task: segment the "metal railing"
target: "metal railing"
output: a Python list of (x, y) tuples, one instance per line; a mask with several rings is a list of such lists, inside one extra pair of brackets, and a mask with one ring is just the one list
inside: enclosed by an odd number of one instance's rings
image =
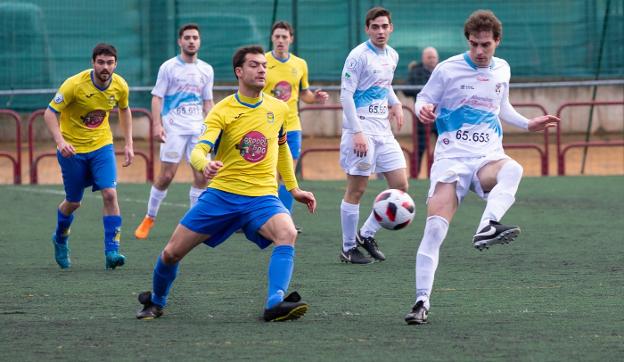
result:
[[(35, 157), (34, 152), (35, 139), (33, 129), (34, 121), (44, 115), (45, 109), (40, 109), (31, 113), (28, 119), (28, 157), (30, 169), (30, 184), (38, 184), (38, 165), (41, 160), (48, 157), (56, 157), (56, 153), (50, 152), (43, 153)], [(152, 131), (152, 122), (151, 113), (149, 110), (142, 108), (134, 108), (131, 112), (143, 114), (149, 118), (149, 148), (147, 154), (139, 151), (135, 151), (135, 155), (143, 159), (146, 165), (146, 181), (153, 182), (154, 174), (154, 149)], [(115, 155), (124, 155), (124, 152), (116, 151)], [(115, 115), (119, 111), (115, 109), (110, 113)]]
[(0, 109), (0, 115), (4, 115), (7, 116), (15, 121), (16, 129), (16, 153), (15, 158), (12, 154), (5, 152), (0, 152), (0, 157), (8, 158), (11, 162), (13, 166), (13, 174), (14, 184), (21, 184), (21, 172), (22, 168), (21, 153), (21, 127), (20, 118), (19, 114), (14, 111), (6, 109)]
[[(613, 147), (624, 146), (624, 140), (608, 141), (583, 141), (573, 142), (562, 146), (561, 137), (561, 127), (557, 125), (557, 135), (556, 133), (557, 141), (556, 143), (557, 147), (557, 153), (558, 175), (562, 176), (565, 175), (565, 155), (571, 148), (588, 147)], [(624, 101), (588, 101), (584, 102), (566, 102), (559, 106), (556, 113), (557, 117), (561, 118), (562, 113), (565, 108), (592, 106), (607, 106), (624, 105)]]

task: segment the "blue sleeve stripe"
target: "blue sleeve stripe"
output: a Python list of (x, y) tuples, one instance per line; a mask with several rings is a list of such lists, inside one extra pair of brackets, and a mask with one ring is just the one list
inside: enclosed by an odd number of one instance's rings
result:
[(214, 144), (212, 142), (205, 140), (201, 140), (197, 143), (205, 144), (209, 145), (211, 148), (212, 149), (214, 148)]
[(54, 113), (59, 114), (60, 114), (60, 112), (53, 108), (52, 108), (49, 104), (47, 108), (54, 112)]

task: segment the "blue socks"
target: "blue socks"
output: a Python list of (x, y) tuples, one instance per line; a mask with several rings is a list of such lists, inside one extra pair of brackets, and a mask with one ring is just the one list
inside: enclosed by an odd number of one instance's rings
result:
[(161, 256), (159, 255), (153, 274), (153, 289), (151, 297), (151, 302), (160, 306), (160, 307), (164, 307), (167, 301), (167, 297), (172, 284), (176, 277), (179, 263), (172, 265), (166, 265), (162, 260)]
[[(274, 247), (269, 263), (268, 278), (268, 295), (265, 308), (270, 308), (283, 301), (285, 293), (288, 289), (293, 271), (294, 263), (294, 247), (287, 245), (282, 245)], [(172, 265), (166, 265), (159, 256), (153, 272), (153, 283), (151, 299), (152, 303), (165, 308), (168, 296), (171, 286), (177, 275), (179, 263)]]
[(269, 262), (268, 275), (268, 295), (265, 307), (267, 310), (283, 301), (285, 293), (288, 289), (293, 271), (294, 263), (294, 247), (289, 245), (281, 245), (273, 248), (273, 251)]
[(57, 227), (55, 233), (55, 239), (56, 243), (62, 245), (66, 245), (67, 241), (68, 233), (69, 229), (74, 217), (73, 214), (67, 216), (62, 213), (59, 208), (57, 211)]
[(287, 190), (285, 186), (286, 185), (280, 184), (278, 190), (278, 194), (279, 198), (284, 205), (288, 210), (292, 212), (292, 211), (294, 200), (291, 194)]
[(119, 249), (120, 236), (122, 221), (121, 215), (109, 215), (107, 216), (103, 216), (104, 234), (104, 241), (105, 253), (112, 251), (118, 251)]

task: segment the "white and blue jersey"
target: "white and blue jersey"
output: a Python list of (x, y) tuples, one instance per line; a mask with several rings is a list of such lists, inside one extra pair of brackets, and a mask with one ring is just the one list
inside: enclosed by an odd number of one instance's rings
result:
[(167, 133), (172, 132), (179, 135), (201, 135), (204, 118), (203, 111), (203, 102), (213, 98), (212, 91), (214, 80), (214, 72), (212, 66), (198, 59), (195, 63), (187, 63), (177, 56), (163, 63), (159, 69), (157, 81), (151, 93), (163, 99), (161, 114), (164, 129)]
[(508, 98), (510, 74), (510, 67), (505, 60), (493, 57), (489, 67), (477, 67), (466, 52), (452, 57), (440, 63), (434, 70), (429, 80), (417, 97), (416, 108), (417, 115), (424, 104), (435, 104), (437, 117), (435, 123), (439, 134), (435, 150), (435, 159), (463, 157), (480, 157), (497, 153), (504, 153), (502, 145), (502, 127), (499, 116), (502, 105), (508, 104)]
[[(389, 97), (393, 96), (392, 83), (394, 72), (397, 66), (399, 58), (398, 53), (387, 44), (383, 50), (375, 47), (369, 40), (354, 48), (347, 57), (342, 73), (341, 88), (352, 93), (362, 133), (369, 135), (393, 135), (388, 119), (389, 112)], [(355, 133), (354, 129), (349, 126), (350, 122), (343, 112), (343, 133)]]

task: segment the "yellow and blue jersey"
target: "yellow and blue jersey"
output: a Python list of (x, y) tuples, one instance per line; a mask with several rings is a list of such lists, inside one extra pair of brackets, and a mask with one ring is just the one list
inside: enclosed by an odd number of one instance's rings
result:
[(77, 153), (87, 153), (113, 143), (113, 138), (109, 123), (109, 113), (116, 105), (121, 109), (129, 108), (129, 89), (125, 79), (114, 73), (107, 88), (102, 89), (95, 85), (93, 79), (93, 69), (88, 69), (68, 78), (61, 86), (55, 96), (47, 106), (56, 113), (60, 113), (60, 130), (65, 140), (74, 147)]
[(301, 130), (301, 124), (298, 113), (298, 103), (300, 90), (304, 90), (309, 88), (308, 73), (307, 63), (302, 59), (290, 53), (287, 59), (283, 60), (275, 57), (271, 51), (265, 54), (267, 61), (267, 74), (264, 92), (273, 95), (274, 97), (287, 103), (290, 109), (290, 117), (287, 121), (285, 131)]
[[(207, 163), (206, 156), (212, 149), (216, 149), (215, 159), (222, 161), (223, 165), (208, 187), (240, 195), (251, 196), (277, 195), (278, 145), (286, 146), (286, 135), (284, 129), (284, 123), (290, 112), (288, 106), (283, 102), (269, 95), (261, 93), (261, 97), (256, 99), (246, 97), (237, 93), (224, 99), (213, 107), (205, 120), (205, 130), (191, 156), (191, 162), (194, 168), (201, 172)], [(294, 173), (290, 175), (282, 175), (289, 179), (294, 179)], [(292, 173), (292, 159), (290, 159), (290, 165)]]

